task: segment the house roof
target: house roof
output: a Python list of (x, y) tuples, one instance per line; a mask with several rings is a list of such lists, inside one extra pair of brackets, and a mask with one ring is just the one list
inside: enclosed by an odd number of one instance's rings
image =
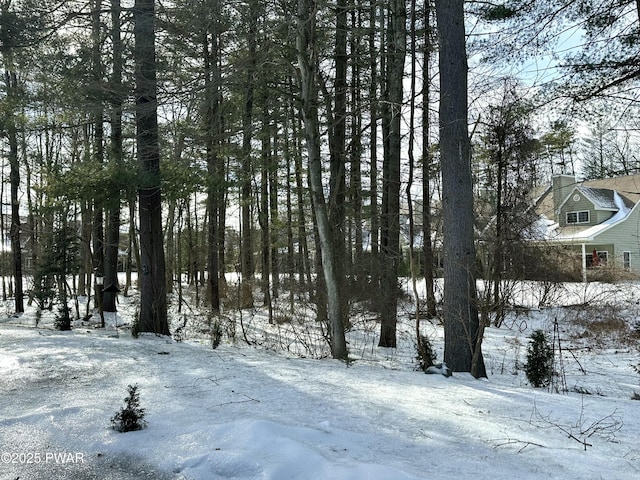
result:
[(588, 181), (575, 183), (575, 188), (593, 203), (596, 209), (609, 210), (616, 213), (608, 220), (595, 226), (587, 226), (573, 225), (560, 228), (554, 220), (555, 216), (554, 196), (552, 186), (548, 186), (535, 201), (534, 207), (541, 219), (537, 228), (539, 235), (545, 238), (563, 242), (590, 241), (596, 235), (610, 228), (625, 219), (633, 207), (640, 202), (640, 174), (621, 177)]
[(585, 242), (593, 240), (595, 236), (625, 220), (632, 208), (626, 205), (624, 200), (615, 190), (613, 193), (613, 199), (615, 203), (615, 207), (616, 213), (610, 218), (599, 224), (587, 227), (578, 228), (571, 226), (557, 229), (557, 236), (553, 239), (563, 242), (569, 241), (574, 242)]
[[(625, 176), (581, 182), (576, 182), (575, 186), (580, 189), (589, 187), (592, 190), (607, 190), (610, 192), (607, 196), (610, 205), (613, 199), (612, 191), (617, 191), (624, 200), (627, 207), (631, 207), (640, 202), (640, 174)], [(538, 192), (535, 202), (535, 206), (536, 212), (540, 215), (544, 215), (549, 218), (554, 218), (553, 190), (551, 185), (548, 185)], [(589, 197), (597, 206), (597, 199)], [(598, 199), (603, 195), (594, 193)]]
[(534, 210), (539, 216), (543, 216), (550, 219), (554, 219), (553, 191), (552, 186), (548, 185), (541, 190), (537, 192), (534, 198)]
[(604, 189), (615, 190), (622, 196), (626, 198), (631, 202), (630, 206), (634, 205), (640, 201), (640, 174), (597, 180), (591, 180), (583, 182), (581, 185), (589, 187)]
[[(614, 197), (616, 190), (591, 187), (583, 185), (579, 185), (576, 189), (592, 202), (597, 209), (616, 211), (618, 211), (619, 208)], [(634, 203), (623, 195), (619, 195), (625, 206), (629, 208), (633, 207)]]

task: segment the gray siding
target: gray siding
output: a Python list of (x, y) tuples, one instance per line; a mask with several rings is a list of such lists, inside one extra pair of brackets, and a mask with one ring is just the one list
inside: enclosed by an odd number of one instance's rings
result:
[(609, 252), (610, 257), (609, 262), (614, 261), (616, 265), (622, 267), (623, 263), (623, 251), (630, 251), (631, 269), (640, 274), (640, 209), (638, 203), (624, 221), (596, 236), (592, 244), (613, 245), (613, 251)]
[[(562, 206), (560, 213), (559, 224), (562, 226), (566, 226), (566, 216), (568, 212), (589, 211), (590, 213), (590, 223), (581, 223), (580, 226), (592, 226), (601, 223), (611, 217), (615, 212), (595, 210), (593, 203), (583, 195), (575, 190)], [(576, 201), (573, 197), (577, 195), (581, 198)]]

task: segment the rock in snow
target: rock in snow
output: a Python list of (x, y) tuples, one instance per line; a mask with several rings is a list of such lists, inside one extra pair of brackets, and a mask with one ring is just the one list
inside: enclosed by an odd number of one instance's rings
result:
[(441, 374), (445, 376), (445, 377), (449, 377), (453, 375), (450, 369), (446, 364), (447, 363), (443, 362), (429, 367), (425, 370), (425, 373), (430, 374)]

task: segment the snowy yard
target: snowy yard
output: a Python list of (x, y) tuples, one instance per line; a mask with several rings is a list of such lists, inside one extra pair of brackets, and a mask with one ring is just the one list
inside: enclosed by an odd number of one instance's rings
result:
[[(226, 338), (214, 351), (205, 339), (190, 334), (183, 342), (147, 335), (134, 340), (126, 327), (99, 329), (79, 324), (70, 332), (55, 331), (45, 316), (36, 328), (33, 310), (16, 319), (6, 315), (0, 319), (0, 479), (267, 479), (388, 480), (417, 479), (640, 479), (640, 402), (631, 399), (640, 392), (640, 374), (634, 370), (640, 362), (637, 338), (592, 337), (561, 308), (526, 311), (509, 317), (503, 328), (488, 328), (483, 348), (489, 379), (480, 381), (461, 373), (448, 378), (415, 371), (411, 319), (401, 318), (398, 350), (375, 348), (375, 327), (354, 329), (349, 338), (354, 361), (348, 365), (329, 359), (310, 359), (274, 351), (266, 339), (287, 327), (266, 325), (258, 315), (243, 319), (252, 339), (261, 331), (260, 347), (248, 347), (238, 332), (234, 343)], [(529, 335), (535, 327), (551, 332), (557, 317), (562, 348), (562, 380), (568, 391), (556, 393), (530, 387), (522, 370)], [(122, 407), (128, 385), (138, 384), (148, 426), (139, 432), (119, 433), (111, 428), (110, 419)], [(441, 358), (442, 328), (425, 322), (424, 329), (432, 338)], [(129, 323), (135, 309), (123, 298), (118, 322)]]

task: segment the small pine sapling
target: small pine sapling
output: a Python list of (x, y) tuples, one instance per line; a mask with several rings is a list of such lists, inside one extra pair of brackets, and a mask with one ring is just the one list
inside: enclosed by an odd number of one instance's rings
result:
[(55, 329), (62, 331), (66, 331), (71, 330), (71, 323), (70, 308), (64, 304), (59, 307), (58, 312), (55, 317), (54, 323)]
[(124, 399), (125, 403), (125, 406), (111, 418), (112, 428), (120, 432), (125, 432), (141, 430), (146, 426), (146, 422), (144, 421), (145, 409), (141, 408), (138, 389), (138, 385), (129, 385), (128, 387), (129, 396)]
[(530, 342), (527, 349), (527, 362), (525, 366), (525, 373), (531, 385), (537, 388), (548, 386), (551, 380), (553, 367), (553, 351), (545, 333), (541, 330), (535, 330), (530, 337)]
[(418, 368), (428, 374), (441, 374), (447, 377), (451, 377), (452, 373), (449, 367), (444, 362), (436, 364), (436, 352), (435, 352), (428, 336), (424, 335), (419, 335), (417, 350), (417, 354)]
[(211, 326), (210, 334), (211, 336), (211, 341), (212, 349), (216, 349), (220, 344), (222, 340), (223, 335), (223, 331), (222, 326), (219, 320), (215, 320)]
[(418, 368), (423, 371), (427, 372), (426, 371), (429, 367), (433, 366), (436, 360), (436, 354), (433, 349), (431, 342), (428, 336), (424, 335), (420, 335), (418, 339), (417, 350), (417, 354), (416, 358), (418, 362)]

